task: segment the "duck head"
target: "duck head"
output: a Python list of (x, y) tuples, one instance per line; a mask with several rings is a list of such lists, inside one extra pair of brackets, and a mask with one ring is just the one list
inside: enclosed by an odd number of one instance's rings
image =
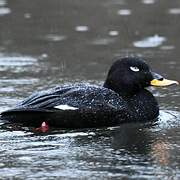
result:
[(145, 88), (149, 86), (167, 86), (175, 84), (180, 84), (176, 81), (166, 79), (162, 76), (152, 71), (150, 67), (140, 58), (134, 57), (126, 57), (128, 58), (123, 58), (114, 62), (114, 63), (111, 67), (108, 73), (107, 78), (104, 84), (104, 87), (108, 88), (116, 92), (122, 96), (131, 96), (135, 94)]

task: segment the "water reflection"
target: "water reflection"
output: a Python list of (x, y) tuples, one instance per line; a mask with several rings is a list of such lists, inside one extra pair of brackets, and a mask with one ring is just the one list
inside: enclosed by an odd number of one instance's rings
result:
[(129, 9), (120, 9), (122, 10), (118, 10), (117, 14), (120, 15), (124, 16), (131, 15), (131, 10)]
[[(168, 176), (174, 176), (172, 169), (163, 169), (163, 167), (167, 167), (177, 168), (177, 164), (173, 162), (176, 157), (172, 156), (179, 149), (175, 145), (176, 139), (173, 138), (173, 133), (177, 134), (178, 127), (171, 128), (167, 129), (165, 126), (158, 129), (156, 127), (156, 123), (140, 124), (137, 123), (133, 124), (124, 124), (118, 127), (100, 129), (64, 130), (51, 129), (47, 134), (39, 134), (33, 131), (33, 129), (27, 129), (26, 127), (10, 125), (2, 125), (0, 136), (0, 142), (4, 143), (4, 145), (0, 147), (2, 162), (1, 160), (2, 166), (0, 172), (7, 170), (6, 159), (2, 158), (8, 154), (9, 158), (8, 162), (11, 162), (11, 166), (14, 170), (8, 177), (16, 176), (18, 168), (26, 169), (22, 176), (22, 177), (26, 177), (26, 176), (35, 178), (40, 177), (44, 174), (44, 176), (49, 178), (53, 176), (48, 172), (52, 172), (54, 176), (73, 178), (78, 178), (79, 176), (83, 178), (89, 178), (93, 176), (100, 179), (114, 177), (131, 177), (138, 178), (141, 173), (144, 173), (141, 176), (153, 179), (157, 177), (162, 178)], [(31, 169), (36, 169), (37, 174), (31, 173)], [(174, 116), (169, 116), (169, 121)], [(179, 118), (180, 114), (177, 113), (177, 118)], [(73, 169), (74, 173), (69, 173)], [(62, 171), (58, 171), (60, 167)]]
[(29, 19), (33, 16), (29, 13), (25, 13), (24, 16), (24, 18)]
[(180, 8), (171, 8), (173, 9), (169, 9), (169, 14), (180, 14)]
[(148, 5), (149, 4), (153, 4), (157, 1), (155, 0), (142, 0), (142, 4), (143, 3)]
[(153, 158), (154, 158), (156, 162), (162, 166), (167, 166), (169, 163), (170, 154), (169, 150), (169, 146), (170, 146), (168, 142), (165, 140), (159, 140), (157, 141), (153, 143), (152, 143), (151, 147), (152, 151), (151, 153)]
[(8, 8), (4, 7), (0, 7), (0, 16), (4, 16), (4, 15), (12, 13), (10, 12), (12, 11)]
[(113, 31), (109, 31), (109, 35), (112, 36), (118, 36), (119, 34), (119, 32), (115, 30), (111, 30)]
[(10, 57), (6, 56), (0, 56), (0, 66), (25, 66), (32, 65), (36, 65), (37, 61), (38, 60), (32, 57), (24, 56), (25, 57), (21, 56), (8, 56)]
[(75, 30), (79, 32), (84, 32), (89, 30), (89, 27), (87, 26), (77, 26), (76, 25)]
[(114, 42), (115, 40), (115, 39), (107, 37), (108, 38), (97, 38), (91, 42), (93, 45), (108, 45)]
[(151, 37), (147, 37), (142, 40), (134, 42), (133, 44), (135, 47), (144, 48), (148, 48), (157, 47), (161, 45), (162, 45), (162, 43), (166, 41), (166, 38), (158, 35), (155, 35)]
[(144, 155), (148, 153), (149, 151), (149, 145), (151, 144), (152, 138), (149, 134), (146, 128), (149, 128), (147, 127), (151, 125), (138, 124), (126, 124), (117, 129), (113, 137), (113, 141), (112, 146), (115, 150), (121, 149), (125, 149), (127, 153), (130, 152), (128, 153), (144, 154)]
[(49, 34), (50, 35), (46, 35), (45, 38), (47, 41), (51, 41), (56, 42), (65, 40), (67, 37), (63, 35)]
[(7, 7), (6, 8), (7, 2), (6, 0), (0, 0), (0, 17), (11, 13), (11, 9)]
[(7, 4), (6, 0), (0, 0), (0, 6), (5, 6)]

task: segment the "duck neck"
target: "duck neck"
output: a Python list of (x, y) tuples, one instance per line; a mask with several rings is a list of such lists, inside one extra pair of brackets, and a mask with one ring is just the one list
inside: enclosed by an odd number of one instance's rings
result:
[(110, 82), (112, 81), (105, 81), (104, 85), (102, 86), (104, 87), (112, 90), (119, 94), (121, 97), (125, 98), (129, 98), (133, 96), (133, 95), (137, 93), (137, 90), (132, 91), (131, 88), (126, 88), (126, 86), (124, 85), (119, 84), (117, 85), (113, 83)]

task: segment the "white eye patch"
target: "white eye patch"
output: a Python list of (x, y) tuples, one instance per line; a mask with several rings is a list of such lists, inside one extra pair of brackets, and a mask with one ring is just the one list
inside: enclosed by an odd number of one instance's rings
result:
[(134, 66), (135, 67), (131, 66), (130, 69), (135, 72), (139, 72), (140, 71), (139, 68)]

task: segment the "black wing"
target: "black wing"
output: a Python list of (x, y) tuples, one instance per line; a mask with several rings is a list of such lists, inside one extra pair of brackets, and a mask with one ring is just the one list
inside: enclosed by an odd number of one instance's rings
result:
[[(8, 110), (1, 113), (1, 117), (2, 119), (14, 122), (20, 122), (24, 123), (28, 125), (40, 125), (44, 121), (48, 122), (48, 124), (53, 126), (60, 127), (71, 127), (75, 128), (86, 127), (95, 127), (106, 126), (116, 124), (120, 121), (116, 119), (124, 119), (126, 110), (126, 102), (116, 93), (106, 88), (84, 84), (80, 84), (78, 85), (57, 87), (49, 90), (45, 91), (38, 92), (33, 94), (19, 104), (13, 109)], [(76, 108), (76, 110), (63, 110), (56, 107), (61, 105), (67, 105)]]
[(122, 98), (116, 93), (106, 88), (84, 84), (80, 84), (76, 85), (67, 85), (59, 87), (55, 87), (55, 88), (44, 91), (41, 91), (33, 94), (29, 97), (16, 106), (15, 109), (41, 109), (48, 110), (53, 109), (57, 106), (62, 105), (66, 105), (74, 107), (80, 109), (88, 108), (92, 109), (103, 108), (112, 108), (117, 109), (121, 108), (126, 104)]

